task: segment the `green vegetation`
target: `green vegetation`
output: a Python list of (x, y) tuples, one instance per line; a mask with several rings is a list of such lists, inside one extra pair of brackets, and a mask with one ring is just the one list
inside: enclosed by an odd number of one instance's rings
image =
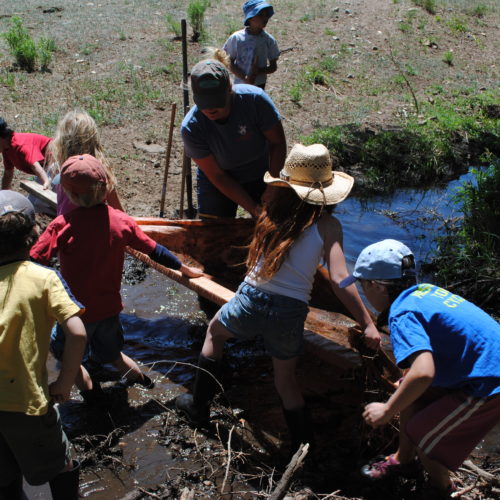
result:
[(206, 9), (210, 6), (210, 0), (190, 0), (187, 10), (187, 15), (191, 26), (193, 31), (192, 37), (192, 41), (196, 42), (202, 40), (205, 35), (205, 25), (204, 27), (205, 19), (204, 21)]
[[(390, 192), (398, 187), (408, 187), (429, 186), (448, 179), (462, 172), (469, 161), (481, 163), (481, 155), (487, 152), (500, 156), (500, 126), (497, 115), (500, 104), (498, 95), (493, 92), (473, 94), (468, 88), (459, 93), (447, 94), (442, 93), (421, 104), (421, 111), (426, 118), (410, 116), (401, 122), (399, 127), (389, 130), (368, 130), (356, 125), (343, 125), (319, 128), (311, 135), (301, 139), (310, 144), (318, 142), (326, 145), (336, 159), (336, 163), (346, 170), (359, 172), (360, 165), (365, 177), (356, 184), (357, 192), (364, 194)], [(436, 95), (434, 87), (431, 92)]]
[(36, 71), (37, 65), (39, 61), (41, 71), (46, 71), (52, 60), (52, 56), (56, 49), (54, 40), (42, 37), (37, 44), (28, 31), (24, 26), (21, 18), (15, 15), (10, 21), (10, 27), (8, 31), (2, 34), (8, 45), (10, 53), (15, 59), (16, 63), (20, 69), (30, 72)]
[(412, 0), (414, 4), (420, 7), (421, 7), (429, 13), (431, 14), (435, 14), (437, 10), (437, 4), (436, 0)]
[(182, 35), (181, 22), (177, 20), (170, 14), (168, 14), (165, 18), (166, 21), (169, 28), (174, 34), (176, 38), (181, 38)]
[(464, 296), (489, 312), (498, 316), (499, 312), (498, 305), (500, 301), (500, 224), (500, 206), (498, 199), (500, 188), (500, 158), (490, 157), (490, 167), (483, 169), (472, 169), (472, 179), (463, 183), (454, 200), (463, 213), (463, 218), (458, 225), (452, 223), (446, 226), (446, 235), (440, 239), (437, 253), (432, 263), (437, 281), (443, 286)]
[(451, 66), (453, 65), (453, 52), (451, 51), (446, 51), (443, 55), (443, 61), (447, 64)]

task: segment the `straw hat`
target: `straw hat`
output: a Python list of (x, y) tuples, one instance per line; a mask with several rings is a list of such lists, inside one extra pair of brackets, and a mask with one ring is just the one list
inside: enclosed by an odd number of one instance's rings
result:
[(295, 144), (287, 157), (279, 178), (275, 178), (267, 171), (264, 177), (264, 181), (269, 184), (294, 189), (298, 196), (307, 203), (317, 205), (330, 205), (339, 203), (347, 197), (352, 188), (354, 180), (351, 176), (342, 172), (332, 170), (332, 165), (328, 149), (320, 144), (314, 144), (310, 146), (305, 146), (301, 144)]

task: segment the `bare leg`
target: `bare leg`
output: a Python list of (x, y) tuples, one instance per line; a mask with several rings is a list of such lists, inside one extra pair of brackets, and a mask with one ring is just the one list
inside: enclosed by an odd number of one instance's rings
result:
[(440, 490), (445, 491), (451, 486), (451, 481), (449, 471), (447, 468), (437, 462), (430, 459), (424, 454), (421, 450), (417, 449), (417, 452), (422, 463), (424, 467), (429, 474), (430, 481), (434, 486)]
[(225, 341), (235, 336), (218, 320), (218, 312), (215, 317), (211, 321), (208, 327), (204, 343), (201, 354), (207, 358), (215, 360), (219, 360), (222, 358)]
[(87, 391), (92, 390), (93, 386), (92, 380), (88, 372), (82, 364), (79, 371), (76, 376), (75, 383), (77, 387), (80, 391)]
[(400, 412), (400, 419), (399, 442), (398, 450), (393, 455), (396, 460), (403, 464), (411, 462), (415, 456), (416, 448), (409, 439), (404, 429), (406, 428), (407, 423), (411, 418), (420, 408), (416, 405), (411, 405)]
[(296, 357), (289, 360), (280, 360), (273, 357), (274, 378), (275, 386), (283, 404), (283, 407), (287, 410), (293, 410), (303, 408), (305, 404), (301, 391), (296, 378), (295, 371), (298, 358)]
[(123, 353), (120, 353), (118, 359), (112, 362), (113, 366), (119, 371), (121, 375), (125, 377), (130, 381), (135, 381), (143, 379), (143, 375), (141, 370), (135, 361)]

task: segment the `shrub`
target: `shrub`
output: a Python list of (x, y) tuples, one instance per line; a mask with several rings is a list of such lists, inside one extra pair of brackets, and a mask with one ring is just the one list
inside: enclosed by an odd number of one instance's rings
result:
[(446, 51), (443, 55), (443, 61), (447, 64), (451, 66), (453, 65), (453, 52), (449, 51)]
[(465, 297), (496, 316), (500, 314), (498, 307), (500, 296), (500, 227), (498, 223), (500, 216), (500, 206), (497, 201), (500, 188), (500, 160), (492, 155), (490, 168), (482, 169), (472, 169), (472, 179), (464, 183), (453, 200), (463, 212), (463, 218), (460, 224), (446, 227), (446, 234), (438, 240), (438, 250), (431, 264), (435, 272), (436, 279), (440, 284)]
[(56, 50), (55, 41), (52, 39), (42, 37), (36, 44), (28, 31), (23, 25), (22, 19), (15, 15), (10, 21), (10, 29), (6, 32), (2, 34), (8, 44), (11, 55), (15, 58), (17, 64), (20, 68), (29, 72), (35, 71), (37, 61), (40, 61), (41, 70), (46, 70), (52, 59), (52, 53)]
[(190, 0), (187, 10), (187, 15), (193, 31), (192, 40), (195, 42), (203, 38), (205, 30), (204, 25), (204, 18), (206, 10), (210, 4), (209, 0)]

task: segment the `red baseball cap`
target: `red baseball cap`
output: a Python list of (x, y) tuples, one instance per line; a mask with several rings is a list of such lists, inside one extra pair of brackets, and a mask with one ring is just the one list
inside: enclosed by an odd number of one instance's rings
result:
[(106, 186), (107, 182), (107, 176), (103, 166), (93, 155), (86, 154), (69, 157), (63, 164), (61, 170), (61, 185), (69, 191), (78, 194), (85, 194), (96, 189)]

